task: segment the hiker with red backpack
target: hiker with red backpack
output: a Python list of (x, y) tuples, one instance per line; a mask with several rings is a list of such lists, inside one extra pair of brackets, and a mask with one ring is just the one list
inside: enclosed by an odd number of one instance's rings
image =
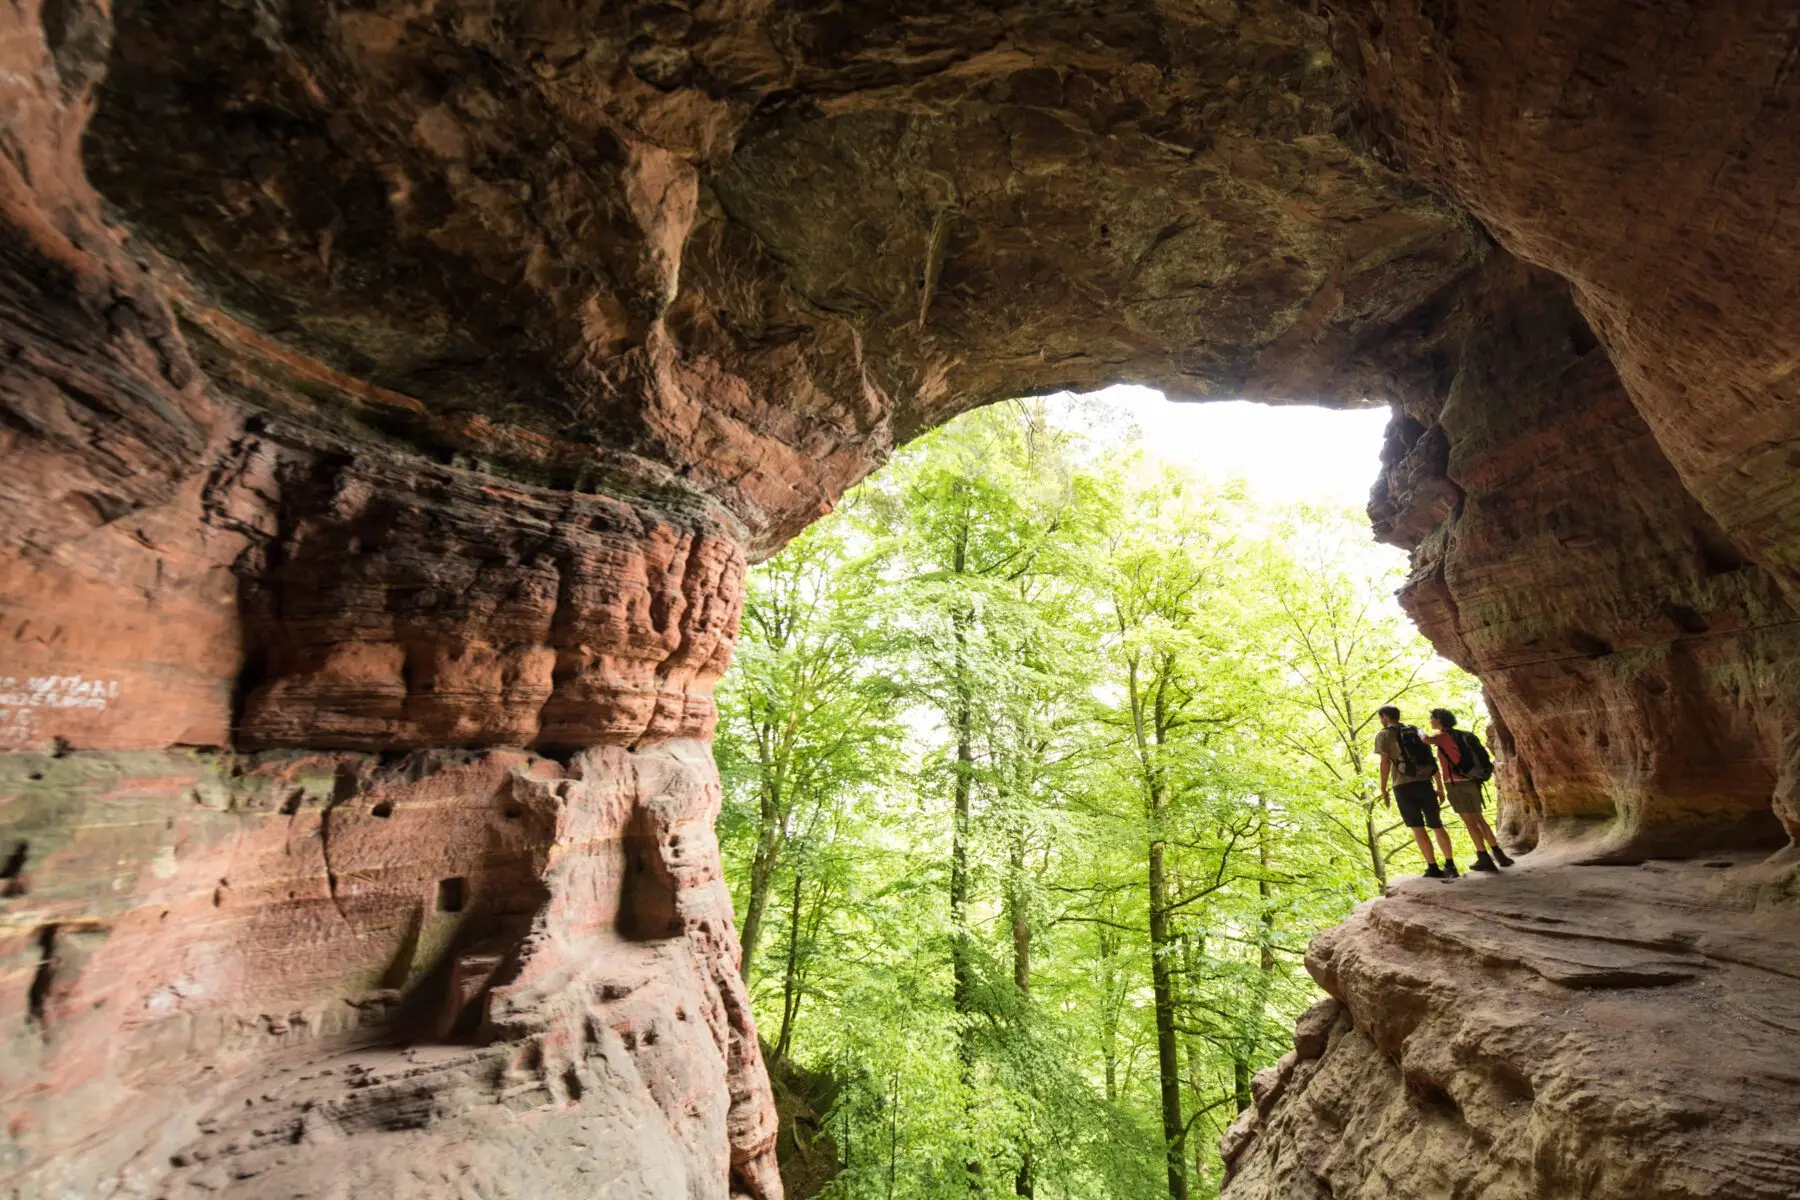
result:
[(1450, 805), (1462, 819), (1470, 834), (1477, 851), (1471, 870), (1494, 873), (1500, 868), (1513, 865), (1513, 861), (1500, 846), (1484, 814), (1483, 783), (1493, 776), (1493, 762), (1481, 740), (1471, 732), (1456, 729), (1457, 717), (1448, 709), (1439, 708), (1431, 710), (1430, 719), (1434, 734), (1427, 740), (1435, 747)]
[[(1427, 863), (1425, 877), (1449, 880), (1458, 877), (1450, 838), (1442, 826), (1440, 802), (1443, 798), (1436, 760), (1416, 727), (1400, 722), (1400, 710), (1391, 704), (1376, 710), (1382, 727), (1375, 736), (1375, 749), (1380, 761), (1380, 782), (1384, 803), (1397, 806)], [(1444, 868), (1439, 867), (1427, 829), (1432, 830), (1445, 858)], [(1390, 777), (1394, 783), (1390, 799)]]

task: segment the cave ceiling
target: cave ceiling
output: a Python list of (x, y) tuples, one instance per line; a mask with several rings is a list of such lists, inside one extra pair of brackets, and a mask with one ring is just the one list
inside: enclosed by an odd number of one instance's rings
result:
[(1325, 19), (1285, 0), (1154, 4), (362, 4), (118, 5), (109, 50), (63, 35), (71, 74), (104, 49), (106, 69), (82, 151), (88, 175), (171, 293), (190, 342), (211, 374), (261, 406), (563, 484), (586, 462), (660, 464), (723, 496), (759, 540), (776, 545), (904, 439), (962, 409), (1012, 395), (1133, 381), (1185, 395), (1360, 404), (1368, 350), (1426, 313), (1487, 251), (1479, 228), (1386, 165), (1331, 57)]

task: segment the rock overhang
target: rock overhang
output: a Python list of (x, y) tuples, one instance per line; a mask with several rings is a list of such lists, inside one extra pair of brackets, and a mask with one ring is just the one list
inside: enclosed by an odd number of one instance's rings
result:
[[(1794, 152), (1788, 6), (1732, 5), (1692, 38), (1670, 9), (1634, 4), (1462, 5), (1233, 3), (929, 4), (116, 5), (64, 1), (16, 9), (0, 95), (18, 117), (0, 132), (0, 394), (7, 652), (84, 706), (9, 747), (10, 800), (42, 824), (9, 888), (7, 1094), (29, 1095), (20, 1161), (105, 1174), (117, 1154), (187, 1150), (181, 1121), (99, 1120), (104, 1105), (156, 1092), (158, 1065), (198, 1047), (250, 1081), (291, 1043), (350, 1026), (402, 1033), (370, 972), (402, 980), (411, 1006), (488, 1040), (472, 1090), (460, 1059), (416, 1094), (457, 1093), (480, 1129), (506, 1104), (631, 1115), (699, 1196), (772, 1195), (772, 1124), (710, 841), (709, 689), (728, 655), (744, 558), (770, 554), (908, 436), (1001, 396), (1133, 380), (1188, 395), (1392, 403), (1399, 412), (1375, 517), (1415, 557), (1406, 602), (1441, 648), (1489, 678), (1510, 838), (1556, 840), (1606, 861), (1763, 844), (1800, 819), (1785, 454), (1792, 426), (1783, 167)], [(364, 1131), (331, 1084), (284, 1154), (341, 1162), (328, 1134)], [(1666, 221), (1646, 183), (1666, 142), (1685, 167)], [(181, 990), (197, 954), (246, 988), (212, 998)], [(328, 961), (303, 979), (263, 968), (312, 937)], [(118, 1135), (89, 1158), (56, 1155), (99, 1127)], [(420, 958), (409, 913), (448, 933)], [(682, 1088), (705, 1098), (702, 1124), (683, 1127)], [(155, 853), (116, 890), (107, 864)], [(167, 913), (198, 916), (186, 941), (164, 934)]]
[(1370, 151), (1320, 17), (1288, 3), (1042, 11), (1021, 4), (971, 10), (917, 4), (711, 9), (460, 5), (426, 11), (322, 5), (275, 12), (119, 5), (110, 35), (72, 48), (100, 89), (82, 149), (87, 173), (165, 279), (188, 337), (213, 372), (248, 376), (258, 404), (564, 487), (588, 475), (670, 476), (718, 496), (745, 522), (757, 554), (790, 536), (901, 441), (965, 408), (1011, 395), (1139, 381), (1183, 395), (1358, 403), (1343, 368), (1432, 303), (1486, 251), (1478, 230)]

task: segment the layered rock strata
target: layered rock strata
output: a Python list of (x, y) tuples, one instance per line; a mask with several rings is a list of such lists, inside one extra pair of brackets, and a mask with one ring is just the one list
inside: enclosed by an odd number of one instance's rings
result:
[[(908, 435), (1002, 395), (1131, 379), (1190, 394), (1396, 405), (1377, 527), (1417, 553), (1406, 602), (1440, 647), (1484, 676), (1503, 731), (1509, 830), (1608, 861), (1763, 843), (1800, 827), (1800, 734), (1793, 715), (1792, 303), (1793, 13), (1773, 2), (1691, 12), (1654, 4), (1236, 0), (1157, 5), (385, 4), (209, 5), (17, 0), (0, 18), (0, 870), (5, 1187), (20, 1195), (443, 1193), (776, 1197), (772, 1107), (743, 996), (712, 833), (711, 686), (728, 661), (744, 563), (777, 548)], [(1410, 1044), (1396, 1014), (1449, 1021), (1460, 974), (1416, 931), (1390, 946), (1365, 913), (1329, 972), (1356, 1028), (1307, 1033), (1308, 1061), (1258, 1088), (1268, 1127), (1241, 1150), (1237, 1194), (1288, 1194), (1278, 1151), (1333, 1114), (1317, 1081), (1360, 1077), (1370, 1100), (1340, 1127), (1372, 1179)], [(1542, 1110), (1576, 1161), (1614, 1146), (1569, 1104)], [(1781, 1144), (1740, 1135), (1751, 1181), (1785, 1178)], [(1381, 960), (1406, 954), (1431, 988), (1380, 982)], [(1597, 875), (1573, 873), (1556, 901), (1576, 909)], [(1482, 221), (1504, 251), (1402, 165)]]
[[(1334, 998), (1302, 1027), (1329, 1025), (1264, 1078), (1259, 1104), (1225, 1139), (1233, 1200), (1283, 1196), (1771, 1197), (1800, 1190), (1788, 1075), (1800, 1038), (1792, 1012), (1793, 850), (1761, 858), (1800, 829), (1800, 680), (1796, 680), (1793, 462), (1793, 212), (1786, 193), (1796, 155), (1796, 17), (1790, 6), (1756, 3), (1697, 9), (1638, 4), (1352, 2), (1334, 5), (1333, 39), (1382, 133), (1410, 168), (1470, 209), (1507, 249), (1561, 279), (1497, 259), (1416, 338), (1373, 365), (1400, 408), (1371, 512), (1380, 534), (1415, 551), (1405, 603), (1440, 648), (1481, 674), (1494, 710), (1507, 835), (1537, 850), (1533, 870), (1446, 887), (1407, 882), (1316, 942), (1307, 964)], [(1685, 865), (1653, 860), (1706, 855), (1718, 847), (1757, 848)]]
[[(1646, 517), (1671, 504), (1704, 512), (1717, 532), (1685, 577), (1708, 593), (1740, 590), (1730, 576), (1746, 567), (1800, 597), (1800, 491), (1792, 484), (1800, 453), (1800, 328), (1790, 317), (1800, 299), (1800, 215), (1790, 202), (1791, 180), (1800, 158), (1800, 75), (1794, 71), (1800, 12), (1781, 2), (1741, 3), (1690, 10), (1626, 0), (1605, 4), (1468, 0), (1454, 4), (1355, 0), (1334, 6), (1333, 36), (1339, 60), (1357, 81), (1370, 117), (1412, 171), (1468, 208), (1513, 254), (1562, 275), (1655, 444), (1692, 500), (1653, 501)], [(1699, 759), (1690, 770), (1697, 785), (1716, 772), (1724, 796), (1746, 797), (1745, 758), (1758, 756), (1789, 836), (1800, 830), (1800, 690), (1786, 645), (1744, 646), (1759, 665), (1747, 674), (1715, 649), (1733, 636), (1716, 628), (1706, 603), (1668, 594), (1665, 582), (1623, 576), (1644, 604), (1671, 603), (1669, 622), (1713, 641), (1688, 655), (1696, 686), (1733, 695), (1731, 703), (1681, 713), (1679, 725), (1700, 735), (1632, 739), (1644, 754), (1662, 750), (1638, 769), (1653, 796), (1680, 750), (1669, 742), (1717, 743), (1718, 770)], [(1634, 457), (1612, 460), (1600, 449), (1595, 473), (1621, 468), (1605, 503), (1629, 521), (1637, 496), (1665, 490), (1663, 464)], [(1757, 625), (1778, 617), (1758, 598), (1727, 600)], [(1620, 645), (1598, 630), (1591, 648)], [(1585, 444), (1561, 452), (1572, 458), (1592, 450)], [(1771, 713), (1771, 679), (1781, 709)]]
[(1800, 954), (1793, 932), (1790, 873), (1747, 854), (1625, 868), (1534, 862), (1497, 878), (1404, 881), (1313, 942), (1306, 965), (1330, 996), (1301, 1021), (1292, 1053), (1257, 1077), (1256, 1101), (1223, 1140), (1229, 1175), (1224, 1200), (1364, 1200), (1464, 1196), (1495, 1200), (1572, 1200), (1586, 1198), (1777, 1200), (1800, 1192), (1800, 1148), (1794, 1049), (1800, 1026), (1794, 988)]
[(712, 838), (711, 686), (728, 661), (745, 565), (814, 519), (903, 436), (1003, 394), (1135, 377), (1193, 391), (1311, 399), (1317, 383), (1458, 281), (1482, 251), (1471, 225), (1363, 151), (1321, 18), (1283, 2), (1070, 14), (1009, 5), (948, 18), (928, 7), (284, 6), (21, 3), (0, 17), (0, 448), (1, 786), (5, 817), (0, 1177), (18, 1195), (329, 1195), (346, 1190), (774, 1198), (773, 1110), (736, 968), (731, 915)]
[(1685, 490), (1560, 279), (1498, 254), (1431, 325), (1432, 375), (1394, 371), (1387, 384), (1398, 406), (1371, 510), (1378, 537), (1411, 548), (1413, 569), (1401, 601), (1439, 651), (1480, 676), (1496, 721), (1504, 830), (1521, 846), (1540, 838), (1581, 841), (1588, 857), (1625, 860), (1740, 846), (1778, 848), (1789, 837), (1772, 810), (1772, 798), (1787, 782), (1783, 745), (1800, 723), (1793, 664), (1800, 661), (1800, 610), (1773, 572), (1750, 560)]

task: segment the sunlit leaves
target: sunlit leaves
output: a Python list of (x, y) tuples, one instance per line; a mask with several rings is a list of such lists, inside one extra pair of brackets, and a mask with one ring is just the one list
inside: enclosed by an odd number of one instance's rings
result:
[[(1172, 973), (1190, 1195), (1216, 1193), (1216, 1136), (1235, 1115), (1250, 1074), (1285, 1052), (1293, 1016), (1318, 995), (1301, 962), (1307, 939), (1374, 892), (1405, 832), (1390, 829), (1369, 780), (1375, 706), (1471, 708), (1470, 680), (1433, 656), (1390, 601), (1398, 581), (1367, 569), (1366, 530), (1353, 516), (1260, 510), (1239, 491), (1158, 467), (1120, 446), (1083, 442), (1027, 401), (975, 413), (915, 443), (830, 517), (753, 574), (737, 665), (724, 690), (717, 750), (728, 793), (720, 828), (741, 921), (760, 869), (764, 916), (751, 982), (759, 1025), (772, 1044), (785, 1024), (789, 1058), (835, 1081), (824, 1116), (846, 1170), (825, 1194), (843, 1200), (920, 1200), (1015, 1195), (1022, 1161), (1038, 1198), (1141, 1200), (1165, 1195), (1145, 860), (1152, 839), (1165, 849), (1169, 938), (1156, 951)], [(967, 927), (953, 928), (949, 898), (952, 798), (960, 770), (969, 783)], [(960, 1012), (953, 1000), (953, 946), (972, 981)], [(958, 766), (954, 726), (966, 712), (971, 762)]]

